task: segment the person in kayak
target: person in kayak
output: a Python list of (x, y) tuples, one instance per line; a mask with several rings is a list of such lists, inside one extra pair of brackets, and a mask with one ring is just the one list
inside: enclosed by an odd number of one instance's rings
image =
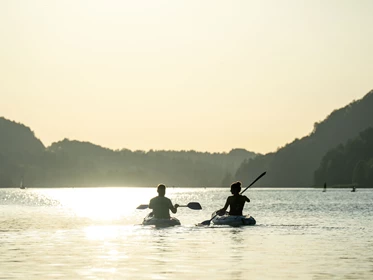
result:
[(153, 209), (153, 215), (155, 218), (164, 219), (169, 219), (170, 215), (169, 211), (171, 210), (172, 213), (177, 213), (177, 208), (180, 206), (177, 204), (173, 205), (170, 199), (166, 197), (165, 198), (166, 188), (164, 184), (159, 184), (157, 187), (158, 196), (155, 197), (150, 200), (149, 207), (151, 209)]
[(244, 214), (242, 213), (245, 203), (246, 202), (250, 202), (250, 199), (244, 195), (240, 195), (241, 187), (241, 182), (238, 181), (231, 184), (231, 190), (232, 196), (229, 196), (227, 199), (224, 207), (216, 212), (219, 215), (224, 215), (229, 205), (230, 208), (229, 215), (234, 216), (241, 216)]

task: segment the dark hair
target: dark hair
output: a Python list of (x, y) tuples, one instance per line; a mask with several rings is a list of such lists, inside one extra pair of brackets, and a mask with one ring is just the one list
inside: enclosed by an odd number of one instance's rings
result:
[(239, 181), (237, 181), (231, 184), (231, 191), (232, 193), (236, 193), (238, 194), (241, 190), (241, 182)]
[(157, 191), (159, 192), (161, 190), (165, 190), (166, 188), (164, 184), (159, 184), (157, 187)]

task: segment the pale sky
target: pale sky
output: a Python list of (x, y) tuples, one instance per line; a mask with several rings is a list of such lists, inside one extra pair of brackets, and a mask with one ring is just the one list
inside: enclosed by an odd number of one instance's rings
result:
[(227, 152), (235, 147), (261, 153), (270, 152), (310, 133), (314, 123), (322, 120), (334, 110), (362, 97), (373, 88), (373, 0), (257, 0), (237, 1), (171, 0), (167, 1), (81, 0), (36, 0), (32, 1), (0, 0), (0, 116), (29, 126), (46, 146), (66, 138), (73, 140), (88, 141), (111, 149), (150, 150), (190, 150), (214, 152)]

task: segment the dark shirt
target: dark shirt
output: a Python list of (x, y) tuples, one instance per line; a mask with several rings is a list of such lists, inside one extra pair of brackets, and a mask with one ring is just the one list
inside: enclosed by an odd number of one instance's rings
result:
[(155, 218), (165, 219), (170, 218), (170, 215), (169, 210), (174, 209), (174, 208), (170, 199), (166, 197), (158, 196), (156, 197), (155, 197), (150, 200), (149, 207), (151, 209), (153, 209), (153, 213)]

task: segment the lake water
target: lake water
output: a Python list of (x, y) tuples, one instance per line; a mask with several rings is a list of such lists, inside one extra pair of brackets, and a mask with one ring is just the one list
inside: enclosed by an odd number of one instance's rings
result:
[(201, 203), (203, 210), (192, 210), (188, 208), (180, 208), (175, 216), (180, 219), (182, 226), (159, 229), (139, 225), (149, 210), (135, 210), (138, 205), (148, 203), (150, 198), (156, 195), (156, 188), (119, 188), (9, 189), (0, 189), (0, 279), (213, 279), (373, 279), (373, 190), (358, 189), (354, 194), (346, 189), (335, 189), (324, 192), (320, 189), (265, 189), (251, 187), (245, 194), (252, 200), (245, 207), (245, 214), (251, 214), (257, 221), (257, 225), (239, 228), (225, 227), (199, 227), (194, 225), (208, 219), (213, 211), (223, 207), (226, 198), (229, 194), (229, 189), (179, 188), (168, 188), (166, 194), (174, 203), (185, 204), (195, 201)]

